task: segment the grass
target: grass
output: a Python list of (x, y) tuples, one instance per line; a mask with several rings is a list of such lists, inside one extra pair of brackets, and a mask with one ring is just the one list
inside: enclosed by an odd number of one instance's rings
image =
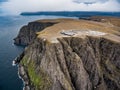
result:
[(38, 89), (39, 86), (42, 82), (42, 77), (41, 77), (38, 75), (36, 73), (34, 69), (34, 64), (32, 63), (31, 62), (28, 66), (28, 74), (32, 82), (36, 87)]
[(20, 63), (25, 66), (27, 65), (27, 60), (29, 59), (25, 56), (24, 56)]
[(32, 59), (30, 63), (27, 63), (27, 59), (28, 61), (27, 57), (24, 57), (22, 61), (21, 60), (21, 64), (25, 66), (26, 68), (27, 66), (28, 75), (33, 86), (34, 85), (36, 89), (37, 90), (48, 90), (51, 86), (52, 82), (46, 73), (44, 73), (44, 72), (41, 68), (38, 73), (37, 71), (36, 73), (35, 67), (36, 67), (34, 62)]

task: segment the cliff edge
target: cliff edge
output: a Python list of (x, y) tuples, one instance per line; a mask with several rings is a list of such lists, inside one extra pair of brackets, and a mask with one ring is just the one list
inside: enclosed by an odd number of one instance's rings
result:
[[(19, 68), (19, 72), (20, 76), (24, 79), (25, 84), (24, 90), (120, 90), (120, 28), (118, 25), (114, 24), (111, 22), (105, 22), (90, 20), (65, 19), (56, 19), (54, 20), (41, 20), (33, 22), (33, 24), (39, 23), (31, 28), (30, 24), (28, 24), (26, 29), (21, 29), (19, 35), (15, 39), (15, 43), (22, 45), (28, 45), (25, 49), (25, 50), (20, 59)], [(34, 37), (29, 33), (25, 33), (28, 32), (34, 31)]]

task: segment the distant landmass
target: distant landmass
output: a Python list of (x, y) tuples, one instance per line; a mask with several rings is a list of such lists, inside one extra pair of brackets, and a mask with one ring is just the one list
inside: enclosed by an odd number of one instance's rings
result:
[(120, 17), (120, 12), (93, 12), (79, 11), (56, 11), (54, 12), (24, 12), (19, 15), (21, 15), (25, 16), (32, 15), (48, 15), (57, 16), (61, 16), (74, 17), (85, 17), (96, 16), (100, 15), (98, 16), (113, 16)]

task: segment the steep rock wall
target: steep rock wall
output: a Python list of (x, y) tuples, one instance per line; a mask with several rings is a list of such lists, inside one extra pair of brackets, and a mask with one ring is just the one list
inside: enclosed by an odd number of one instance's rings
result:
[(68, 37), (58, 38), (59, 43), (52, 43), (48, 41), (41, 38), (37, 38), (33, 43), (26, 48), (24, 57), (22, 59), (19, 66), (19, 72), (20, 74), (23, 78), (25, 82), (25, 90), (119, 90), (120, 88), (120, 43), (118, 42), (113, 41), (103, 37), (99, 37), (87, 36), (85, 38), (75, 37)]
[(36, 37), (38, 35), (35, 33), (41, 31), (47, 27), (51, 26), (55, 24), (55, 22), (39, 22), (35, 21), (37, 22), (32, 22), (28, 23), (28, 25), (23, 26), (20, 30), (18, 36), (14, 39), (14, 43), (17, 45), (27, 45), (31, 43)]

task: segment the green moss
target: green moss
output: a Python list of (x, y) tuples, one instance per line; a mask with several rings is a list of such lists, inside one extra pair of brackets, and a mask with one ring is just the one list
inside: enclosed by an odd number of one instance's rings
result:
[(32, 63), (31, 62), (28, 66), (28, 74), (33, 84), (37, 87), (40, 85), (41, 81), (41, 77), (38, 76), (35, 72), (34, 68), (34, 64)]
[(24, 56), (20, 63), (25, 66), (27, 65), (27, 60), (29, 59), (25, 56)]
[(51, 83), (52, 83), (50, 79), (47, 74), (46, 75), (42, 69), (39, 70), (39, 72), (36, 72), (35, 68), (36, 66), (34, 62), (33, 63), (33, 59), (31, 62), (27, 63), (28, 58), (26, 57), (24, 57), (21, 62), (21, 64), (25, 66), (27, 68), (29, 79), (30, 77), (31, 84), (35, 86), (36, 90), (47, 90), (51, 87)]
[(31, 81), (36, 88), (36, 89), (41, 90), (48, 90), (48, 87), (49, 89), (51, 85), (51, 81), (47, 75), (41, 70), (40, 70), (39, 74), (35, 72), (35, 64), (34, 63), (30, 63), (28, 66), (28, 74), (31, 80)]

